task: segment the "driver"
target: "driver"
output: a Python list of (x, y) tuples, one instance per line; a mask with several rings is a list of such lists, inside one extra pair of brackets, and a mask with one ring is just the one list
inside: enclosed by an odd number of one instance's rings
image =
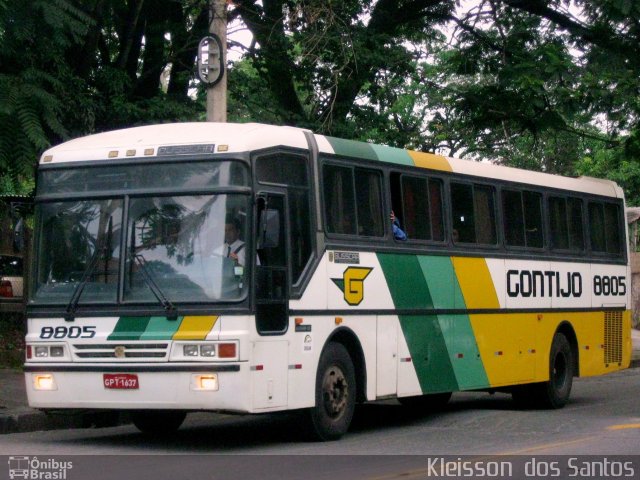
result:
[(245, 266), (245, 243), (240, 238), (240, 222), (235, 218), (233, 219), (227, 219), (225, 226), (225, 243), (223, 249), (224, 256), (233, 259), (238, 266)]

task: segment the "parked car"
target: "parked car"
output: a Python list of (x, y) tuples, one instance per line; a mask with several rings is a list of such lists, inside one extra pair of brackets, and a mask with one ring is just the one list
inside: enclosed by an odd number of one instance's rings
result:
[(0, 311), (10, 312), (21, 311), (24, 309), (23, 298), (23, 261), (22, 257), (10, 255), (0, 255)]

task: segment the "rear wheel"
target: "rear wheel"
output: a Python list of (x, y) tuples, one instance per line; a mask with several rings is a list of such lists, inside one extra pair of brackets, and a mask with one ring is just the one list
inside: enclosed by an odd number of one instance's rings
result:
[(402, 405), (416, 411), (420, 411), (426, 413), (442, 409), (448, 402), (452, 395), (451, 391), (446, 393), (430, 394), (406, 397), (399, 397), (398, 400)]
[(517, 387), (513, 392), (513, 397), (515, 401), (524, 406), (553, 409), (562, 408), (567, 402), (570, 395), (576, 360), (568, 340), (564, 334), (556, 333), (552, 342), (549, 361), (549, 381)]
[(334, 343), (328, 343), (321, 356), (316, 377), (315, 407), (310, 410), (311, 435), (316, 439), (325, 441), (338, 439), (347, 432), (351, 422), (355, 408), (356, 392), (355, 370), (351, 359), (346, 349), (342, 344)]
[(182, 411), (166, 410), (148, 410), (133, 412), (131, 416), (133, 424), (143, 433), (151, 435), (166, 435), (171, 434), (178, 430), (186, 416), (186, 412)]

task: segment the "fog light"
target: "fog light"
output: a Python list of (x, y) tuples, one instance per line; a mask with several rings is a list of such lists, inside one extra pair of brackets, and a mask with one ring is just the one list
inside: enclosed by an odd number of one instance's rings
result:
[(217, 374), (201, 374), (193, 376), (193, 388), (196, 390), (213, 391), (217, 391), (219, 387), (218, 382)]
[(215, 356), (216, 351), (215, 350), (215, 345), (201, 345), (200, 348), (200, 355), (204, 357), (211, 357)]
[(183, 352), (184, 356), (198, 356), (198, 346), (196, 345), (184, 345), (183, 348)]
[(49, 355), (49, 347), (40, 346), (36, 346), (35, 349), (35, 354), (36, 358), (41, 358), (50, 356)]
[(64, 348), (61, 346), (54, 346), (50, 347), (50, 356), (53, 357), (63, 357), (64, 353)]
[(55, 382), (54, 378), (52, 374), (34, 374), (33, 377), (33, 381), (34, 389), (39, 390), (57, 390), (57, 386)]

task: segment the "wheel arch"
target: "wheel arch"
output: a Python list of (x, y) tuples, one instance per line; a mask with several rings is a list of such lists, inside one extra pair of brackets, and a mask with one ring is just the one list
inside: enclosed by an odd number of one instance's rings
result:
[(577, 337), (574, 329), (571, 323), (565, 320), (558, 326), (554, 334), (560, 333), (563, 334), (568, 341), (570, 345), (572, 353), (575, 359), (575, 369), (572, 376), (579, 377), (580, 372), (579, 371), (579, 351)]
[(355, 372), (356, 382), (356, 402), (362, 402), (366, 401), (366, 394), (367, 374), (366, 363), (363, 350), (360, 342), (357, 336), (352, 330), (347, 327), (340, 327), (333, 332), (327, 340), (323, 349), (330, 343), (334, 342), (342, 344), (346, 349), (353, 363)]

